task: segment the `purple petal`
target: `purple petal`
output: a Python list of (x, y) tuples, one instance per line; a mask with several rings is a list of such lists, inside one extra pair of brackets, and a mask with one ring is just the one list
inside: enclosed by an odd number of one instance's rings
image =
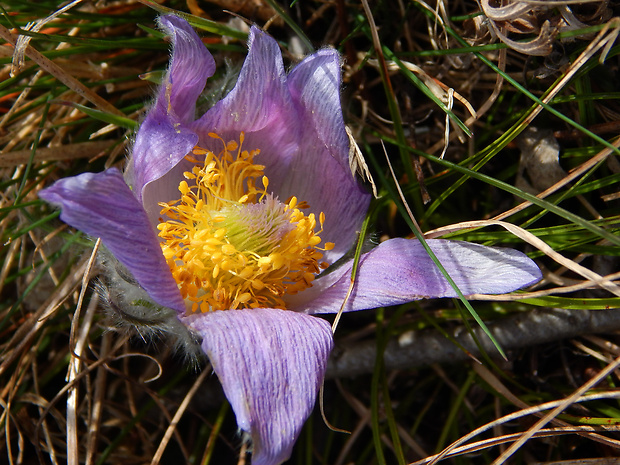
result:
[(238, 426), (251, 434), (253, 441), (252, 465), (278, 465), (287, 459), (304, 423), (311, 412), (315, 403), (317, 392), (323, 380), (328, 356), (333, 346), (332, 332), (329, 324), (322, 319), (285, 310), (269, 309), (238, 310), (218, 311), (188, 318), (190, 327), (200, 333), (203, 338), (202, 348), (208, 356), (236, 415)]
[(349, 250), (356, 236), (368, 208), (370, 196), (359, 184), (351, 173), (348, 163), (350, 145), (342, 114), (340, 98), (340, 57), (334, 49), (324, 49), (308, 57), (295, 67), (288, 77), (287, 85), (298, 112), (302, 131), (300, 153), (294, 160), (281, 191), (281, 197), (286, 198), (293, 195), (308, 202), (311, 211), (317, 214), (321, 212), (325, 213), (326, 220), (321, 237), (327, 242), (335, 242), (335, 248), (324, 255), (328, 262), (340, 257)]
[(61, 208), (60, 218), (69, 225), (92, 236), (101, 238), (102, 242), (120, 262), (126, 266), (139, 283), (158, 304), (175, 309), (179, 313), (185, 313), (185, 306), (177, 286), (164, 259), (157, 237), (142, 207), (126, 184), (121, 173), (113, 168), (101, 173), (85, 173), (78, 176), (61, 179), (38, 194), (42, 199)]
[[(153, 221), (158, 214), (156, 207), (158, 201), (168, 201), (175, 197), (167, 197), (169, 189), (158, 187), (155, 194), (146, 192), (145, 185), (161, 178), (180, 162), (198, 142), (198, 136), (185, 127), (195, 119), (196, 100), (204, 89), (206, 81), (215, 71), (215, 61), (197, 35), (187, 22), (175, 16), (166, 16), (159, 19), (160, 26), (171, 36), (173, 49), (170, 65), (162, 84), (159, 89), (157, 99), (140, 128), (133, 148), (131, 161), (126, 176), (137, 197), (147, 207), (149, 216)], [(171, 194), (176, 195), (176, 184)]]
[(204, 89), (207, 78), (211, 77), (215, 70), (215, 61), (192, 27), (185, 20), (172, 15), (160, 17), (159, 22), (162, 29), (172, 37), (173, 51), (170, 66), (163, 86), (158, 97), (158, 105), (165, 105), (167, 110), (173, 113), (180, 122), (188, 123), (194, 120), (196, 101)]
[(178, 197), (178, 184), (182, 178), (182, 172), (178, 175), (172, 172), (179, 163), (194, 147), (198, 141), (198, 136), (192, 132), (182, 127), (175, 127), (169, 116), (161, 113), (156, 106), (151, 111), (141, 126), (135, 141), (126, 177), (137, 199), (143, 204), (152, 224), (156, 224), (160, 209), (157, 202), (167, 202)]
[[(417, 240), (392, 239), (383, 243), (361, 258), (354, 289), (345, 311), (352, 311), (399, 304), (425, 298), (452, 297), (458, 296)], [(477, 294), (499, 294), (511, 292), (534, 283), (541, 279), (541, 272), (534, 262), (522, 253), (513, 249), (495, 248), (460, 241), (428, 240), (428, 244), (451, 277), (464, 295)], [(350, 283), (351, 263), (315, 281), (312, 288), (288, 299), (289, 308), (308, 313), (334, 313), (339, 311)]]
[(249, 150), (260, 149), (261, 153), (255, 162), (267, 166), (266, 173), (270, 180), (270, 187), (277, 193), (279, 180), (286, 173), (291, 156), (298, 150), (298, 119), (285, 86), (286, 77), (279, 47), (275, 40), (257, 28), (251, 27), (248, 42), (249, 50), (236, 84), (232, 91), (190, 127), (200, 135), (200, 145), (211, 150), (217, 149), (217, 154), (221, 149), (221, 143), (208, 137), (208, 133), (214, 132), (227, 140), (239, 138), (240, 131), (245, 133), (244, 146)]
[(367, 211), (370, 200), (370, 196), (354, 177), (349, 169), (345, 171), (333, 156), (323, 147), (318, 146), (316, 135), (306, 134), (302, 142), (302, 149), (299, 156), (294, 159), (286, 180), (278, 192), (280, 199), (286, 199), (293, 195), (309, 204), (310, 208), (306, 213), (311, 212), (318, 216), (322, 211), (325, 215), (325, 222), (320, 236), (324, 242), (332, 242), (336, 246), (330, 251), (324, 252), (324, 261), (332, 263), (349, 251), (355, 240)]
[(249, 41), (249, 52), (236, 85), (229, 95), (219, 102), (191, 127), (200, 135), (200, 144), (210, 149), (222, 143), (208, 139), (207, 132), (216, 132), (225, 138), (238, 137), (239, 132), (245, 131), (244, 146), (249, 149), (259, 148), (261, 152), (256, 161), (266, 166), (265, 173), (270, 181), (270, 190), (283, 200), (293, 196), (310, 204), (310, 210), (316, 214), (324, 212), (327, 218), (322, 238), (327, 242), (334, 242), (337, 246), (325, 255), (326, 261), (334, 261), (349, 249), (366, 212), (370, 197), (358, 184), (348, 169), (349, 144), (340, 107), (340, 66), (338, 54), (333, 50), (323, 50), (309, 57), (297, 66), (287, 79), (284, 71), (279, 47), (273, 39), (256, 28), (252, 28)]
[(307, 57), (292, 70), (287, 79), (287, 86), (300, 114), (300, 118), (305, 121), (304, 128), (312, 127), (313, 133), (327, 150), (342, 166), (344, 170), (349, 170), (348, 154), (349, 150), (349, 140), (346, 132), (342, 114), (340, 97), (341, 73), (340, 57), (337, 51), (333, 49), (323, 49)]

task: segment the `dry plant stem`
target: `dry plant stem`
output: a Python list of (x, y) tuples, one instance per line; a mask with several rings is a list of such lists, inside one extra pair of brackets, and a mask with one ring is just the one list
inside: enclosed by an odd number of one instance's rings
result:
[[(124, 116), (124, 114), (111, 104), (102, 98), (68, 73), (55, 63), (30, 46), (27, 46), (25, 52), (27, 56), (35, 62), (43, 69), (55, 77), (73, 91), (82, 96), (101, 110), (119, 116)], [(0, 25), (0, 36), (15, 47), (16, 40), (12, 33), (4, 26)]]
[(525, 433), (503, 453), (493, 463), (493, 465), (501, 465), (507, 460), (528, 440), (548, 423), (569, 406), (580, 398), (587, 391), (598, 384), (603, 379), (615, 370), (620, 364), (620, 357), (618, 357), (594, 377), (583, 385), (564, 401), (541, 419)]
[[(82, 281), (82, 285), (71, 327), (70, 347), (73, 347), (66, 380), (71, 386), (68, 391), (67, 400), (67, 421), (66, 425), (67, 435), (67, 461), (68, 465), (78, 465), (79, 461), (77, 412), (78, 384), (74, 382), (80, 371), (81, 367), (81, 360), (91, 327), (98, 301), (96, 296), (92, 299), (89, 305), (83, 322), (80, 325), (80, 313), (86, 290), (87, 290), (91, 272), (101, 241), (99, 238), (94, 247), (84, 273)], [(75, 335), (79, 330), (79, 334), (76, 341)]]
[[(107, 372), (106, 368), (102, 365), (97, 370), (93, 400), (93, 403), (88, 423), (89, 429), (87, 439), (86, 458), (85, 465), (93, 465), (95, 462), (95, 456), (97, 448), (99, 431), (101, 422), (102, 414), (104, 410), (104, 402), (106, 391)], [(102, 335), (99, 356), (100, 359), (106, 359), (110, 352), (112, 333), (108, 331)]]
[[(579, 177), (607, 158), (612, 152), (612, 148), (606, 147), (600, 151), (600, 152), (577, 168), (573, 170), (564, 178), (552, 186), (537, 195), (538, 198), (543, 199), (555, 192), (570, 182)], [(517, 206), (493, 218), (493, 220), (501, 220), (519, 212), (533, 204), (529, 201), (525, 201)], [(617, 149), (620, 147), (620, 137), (611, 144)]]
[[(472, 454), (492, 447), (514, 442), (520, 435), (520, 433), (514, 433), (479, 441), (451, 449), (447, 454), (441, 456), (441, 460), (466, 454)], [(580, 434), (590, 436), (592, 431), (617, 431), (620, 429), (613, 427), (600, 428), (586, 427), (559, 427), (555, 428), (542, 429), (536, 433), (533, 437), (537, 438), (556, 437), (561, 435)], [(429, 463), (437, 459), (439, 455), (434, 455), (408, 465), (421, 465)], [(561, 463), (565, 465), (585, 465), (590, 462), (582, 462), (581, 460), (576, 462), (552, 462), (557, 464)], [(597, 461), (596, 464), (606, 463)]]
[[(39, 162), (48, 161), (67, 160), (79, 158), (89, 158), (93, 157), (107, 149), (116, 142), (107, 140), (106, 141), (98, 141), (69, 144), (59, 146), (38, 148), (35, 155), (34, 161)], [(11, 152), (0, 152), (0, 168), (11, 167), (28, 163), (32, 155), (32, 150), (20, 150)]]
[[(68, 465), (79, 465), (79, 456), (78, 433), (79, 429), (78, 420), (78, 384), (75, 380), (81, 369), (81, 358), (87, 343), (93, 320), (97, 309), (98, 301), (96, 294), (88, 305), (84, 319), (81, 323), (77, 323), (74, 317), (74, 324), (80, 324), (79, 335), (78, 340), (72, 353), (68, 371), (67, 382), (70, 386), (67, 395), (67, 422), (66, 426), (67, 434), (67, 461)], [(89, 285), (87, 283), (83, 290)]]
[(156, 452), (151, 461), (151, 465), (158, 465), (169, 441), (177, 425), (190, 402), (204, 381), (211, 371), (209, 367), (205, 367), (190, 389), (175, 413), (160, 443)]
[(82, 276), (86, 267), (86, 258), (76, 266), (73, 276), (65, 279), (63, 283), (46, 301), (39, 309), (26, 320), (19, 327), (7, 345), (8, 348), (0, 365), (0, 376), (7, 370), (18, 356), (25, 350), (27, 351), (31, 344), (34, 337), (45, 324), (48, 317), (52, 315), (64, 302), (73, 292), (79, 286), (80, 280), (77, 278)]
[[(579, 336), (586, 334), (620, 331), (620, 309), (595, 311), (558, 309), (542, 310), (535, 309), (530, 312), (506, 318), (500, 321), (488, 324), (489, 329), (504, 350), (512, 350)], [(469, 356), (448, 340), (439, 332), (433, 330), (412, 334), (403, 344), (396, 340), (389, 341), (384, 353), (384, 361), (386, 369), (411, 369), (436, 363), (454, 363), (469, 360)], [(350, 377), (373, 372), (376, 358), (376, 344), (374, 340), (341, 346), (337, 345), (329, 361), (326, 376), (330, 378)], [(462, 327), (452, 331), (453, 338), (474, 356), (479, 356), (480, 352), (471, 335)], [(476, 327), (473, 331), (484, 350), (491, 355), (497, 353), (493, 345), (480, 328)]]
[[(474, 371), (502, 396), (519, 408), (525, 410), (532, 407), (520, 399), (515, 395), (488, 369), (482, 365), (474, 364), (473, 367)], [(592, 427), (574, 426), (562, 420), (555, 418), (550, 421), (556, 426), (561, 428), (561, 434), (567, 434), (562, 431), (567, 431), (572, 428), (576, 429), (575, 433), (579, 435), (598, 442), (605, 443), (609, 442), (607, 438), (596, 433), (596, 429), (590, 429)], [(616, 425), (601, 426), (600, 431), (615, 431), (620, 430), (620, 426)], [(504, 442), (514, 442), (520, 434), (515, 435), (509, 435), (505, 437), (510, 439)], [(618, 448), (618, 441), (613, 441), (609, 444), (613, 447)], [(534, 412), (534, 415), (541, 417), (543, 416), (542, 412)], [(609, 363), (614, 360), (605, 360), (605, 363)], [(505, 449), (501, 449), (503, 454)]]
[[(432, 465), (445, 458), (455, 455), (458, 449), (462, 453), (472, 446), (483, 443), (484, 441), (469, 446), (459, 447), (471, 439), (493, 428), (497, 425), (504, 424), (529, 415), (539, 415), (544, 411), (550, 409), (565, 409), (567, 405), (567, 401), (570, 399), (570, 404), (601, 399), (617, 399), (620, 395), (618, 391), (614, 390), (604, 392), (570, 398), (548, 402), (532, 407), (525, 408), (519, 411), (504, 416), (478, 428), (459, 439), (446, 448), (440, 453), (436, 455), (414, 463), (410, 465), (419, 465), (429, 463)], [(620, 442), (614, 439), (608, 438), (597, 434), (598, 431), (616, 431), (620, 430), (617, 426), (604, 426), (594, 427), (587, 425), (576, 427), (567, 427), (562, 427), (562, 431), (575, 432), (581, 435), (585, 434), (592, 439), (616, 448), (620, 448)], [(603, 377), (597, 376), (593, 380), (600, 381)], [(495, 438), (491, 440), (499, 439), (501, 443), (506, 441), (501, 438)], [(540, 430), (531, 435), (535, 437)], [(489, 447), (494, 444), (491, 443), (484, 447)], [(585, 386), (591, 384), (588, 381)]]
[[(540, 101), (544, 104), (547, 104), (571, 81), (574, 76), (583, 65), (602, 48), (605, 47), (600, 59), (602, 63), (609, 49), (617, 37), (620, 29), (620, 18), (613, 18), (604, 27), (597, 36), (579, 56), (571, 66), (566, 73), (553, 89)], [(543, 106), (538, 105), (526, 118), (522, 123), (523, 128), (528, 127), (530, 124), (543, 109)]]

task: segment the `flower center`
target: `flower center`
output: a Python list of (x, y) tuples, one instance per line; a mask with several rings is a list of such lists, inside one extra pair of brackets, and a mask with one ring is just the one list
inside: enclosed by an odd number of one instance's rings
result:
[[(244, 134), (240, 135), (239, 141), (226, 142), (215, 133), (208, 136), (222, 141), (223, 151), (218, 155), (198, 147), (186, 159), (197, 164), (183, 175), (191, 184), (184, 180), (179, 183), (180, 199), (166, 203), (160, 203), (162, 219), (158, 227), (163, 253), (182, 294), (192, 312), (245, 308), (285, 308), (284, 295), (296, 293), (312, 286), (315, 275), (328, 264), (318, 262), (322, 257), (320, 250), (332, 250), (334, 243), (326, 243), (319, 249), (324, 213), (319, 214), (319, 231), (315, 232), (317, 222), (314, 214), (305, 215), (301, 210), (309, 206), (293, 197), (284, 204), (267, 192), (268, 180), (263, 174), (264, 166), (255, 164), (253, 159), (260, 151), (242, 150)], [(262, 190), (256, 187), (257, 178), (261, 178)], [(205, 157), (203, 162), (196, 160), (194, 156)]]

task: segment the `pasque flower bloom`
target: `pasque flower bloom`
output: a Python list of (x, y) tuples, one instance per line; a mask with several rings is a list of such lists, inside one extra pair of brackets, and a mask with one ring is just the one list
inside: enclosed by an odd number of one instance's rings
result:
[[(196, 103), (215, 67), (214, 60), (191, 27), (177, 16), (161, 17), (160, 26), (171, 36), (174, 52), (155, 101), (138, 131), (125, 174), (114, 168), (96, 174), (88, 173), (60, 180), (40, 193), (41, 198), (61, 208), (61, 220), (101, 240), (108, 252), (110, 289), (120, 286), (112, 300), (134, 323), (187, 335), (185, 346), (197, 341), (210, 360), (235, 413), (239, 427), (253, 437), (253, 464), (279, 464), (287, 459), (315, 400), (333, 344), (330, 324), (312, 314), (338, 312), (348, 288), (352, 262), (341, 259), (338, 267), (331, 266), (353, 246), (371, 198), (352, 176), (348, 166), (349, 143), (340, 106), (340, 65), (337, 51), (325, 48), (309, 56), (286, 74), (277, 42), (255, 27), (250, 30), (248, 55), (233, 90), (196, 119)], [(344, 311), (351, 311), (398, 304), (421, 298), (455, 296), (453, 290), (416, 240), (390, 239), (362, 256), (354, 289)], [(540, 280), (540, 271), (532, 261), (518, 251), (485, 247), (458, 241), (429, 240), (430, 246), (464, 294), (509, 292)]]

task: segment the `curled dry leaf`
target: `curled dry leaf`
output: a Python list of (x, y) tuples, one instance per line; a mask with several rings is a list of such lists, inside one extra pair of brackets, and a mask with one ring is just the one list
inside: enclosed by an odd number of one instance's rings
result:
[[(573, 3), (573, 9), (565, 2), (535, 2), (512, 0), (497, 1), (487, 0), (479, 0), (479, 5), (486, 18), (475, 17), (468, 25), (474, 30), (470, 42), (480, 43), (490, 36), (496, 37), (502, 42), (515, 51), (532, 56), (547, 56), (552, 52), (555, 39), (559, 32), (572, 31), (588, 27), (573, 10), (583, 4), (592, 3), (586, 1)], [(609, 18), (607, 1), (597, 2), (598, 6), (594, 15), (589, 15), (588, 19), (600, 25)], [(526, 41), (509, 37), (511, 33), (522, 37), (536, 35), (533, 39)]]
[(509, 3), (506, 5), (495, 7), (490, 4), (488, 0), (480, 0), (481, 7), (488, 19), (495, 21), (510, 21), (519, 18), (529, 11), (533, 8), (526, 2), (517, 1)]
[[(514, 50), (528, 55), (539, 56), (545, 56), (551, 53), (554, 39), (557, 33), (557, 27), (552, 27), (550, 21), (544, 21), (541, 27), (537, 26), (538, 18), (536, 13), (547, 10), (547, 5), (531, 5), (527, 2), (515, 1), (499, 7), (493, 7), (488, 0), (480, 0), (480, 7), (488, 19), (488, 23), (491, 27), (491, 33), (498, 37), (501, 41)], [(536, 37), (530, 41), (524, 42), (510, 39), (506, 33), (509, 29), (512, 32), (537, 33)]]

